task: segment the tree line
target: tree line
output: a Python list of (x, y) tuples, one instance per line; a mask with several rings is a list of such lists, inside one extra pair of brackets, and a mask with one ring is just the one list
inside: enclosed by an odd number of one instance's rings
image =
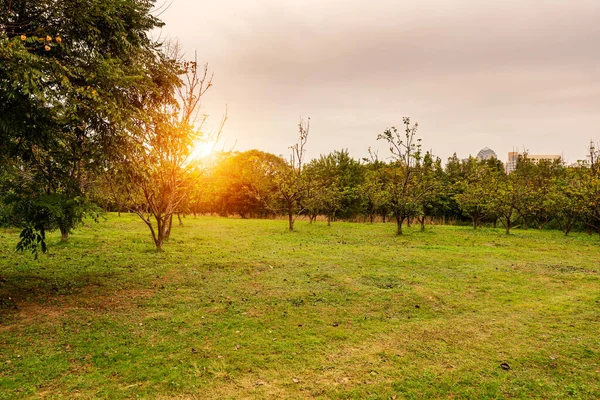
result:
[[(485, 224), (495, 227), (502, 226), (508, 235), (512, 229), (561, 229), (566, 236), (574, 229), (600, 233), (600, 168), (598, 162), (599, 154), (592, 141), (587, 159), (574, 166), (567, 166), (560, 160), (530, 160), (525, 153), (518, 157), (514, 171), (507, 173), (504, 164), (498, 159), (479, 160), (473, 157), (459, 159), (455, 154), (443, 164), (440, 158), (421, 150), (421, 142), (417, 135), (417, 124), (411, 125), (410, 118), (404, 118), (403, 129), (389, 128), (376, 137), (389, 145), (389, 154), (382, 160), (370, 150), (370, 158), (358, 160), (351, 157), (347, 150), (334, 151), (306, 162), (305, 153), (310, 121), (300, 122), (298, 143), (290, 147), (289, 159), (259, 150), (217, 153), (197, 166), (189, 185), (181, 188), (185, 196), (173, 211), (182, 225), (181, 214), (212, 214), (245, 218), (273, 218), (286, 216), (291, 231), (297, 217), (303, 215), (312, 223), (320, 216), (325, 218), (328, 225), (337, 220), (368, 222), (395, 221), (397, 234), (402, 235), (402, 226), (418, 224), (423, 231), (427, 223), (448, 224), (470, 224), (475, 229)], [(133, 209), (134, 205), (122, 203), (116, 196), (96, 196), (96, 201), (106, 209), (114, 211)], [(100, 185), (98, 193), (116, 193)]]

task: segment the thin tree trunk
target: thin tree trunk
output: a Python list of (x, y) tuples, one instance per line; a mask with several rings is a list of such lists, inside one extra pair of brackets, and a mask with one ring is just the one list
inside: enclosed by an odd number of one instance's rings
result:
[(397, 235), (401, 235), (403, 234), (402, 230), (402, 226), (404, 219), (405, 218), (401, 218), (399, 214), (396, 214), (397, 231)]
[(182, 220), (181, 215), (180, 213), (177, 213), (178, 220), (179, 222), (179, 226), (183, 227), (184, 225)]
[[(163, 236), (165, 240), (169, 240), (171, 232), (173, 215), (171, 214), (164, 220), (164, 224), (162, 232), (163, 232)], [(161, 230), (159, 228), (159, 237), (160, 235)]]
[(294, 226), (293, 211), (291, 207), (288, 210), (288, 216), (289, 230), (292, 231), (294, 230)]
[(422, 216), (420, 220), (421, 228), (422, 233), (424, 230), (425, 232), (425, 216)]
[(61, 227), (60, 229), (61, 235), (61, 242), (67, 242), (69, 237), (69, 230)]

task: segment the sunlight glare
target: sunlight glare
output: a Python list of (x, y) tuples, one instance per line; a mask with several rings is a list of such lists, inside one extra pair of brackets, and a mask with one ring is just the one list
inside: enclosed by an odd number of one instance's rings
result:
[(204, 158), (210, 155), (213, 151), (216, 143), (213, 141), (203, 141), (201, 140), (196, 142), (192, 151), (190, 155), (190, 159), (199, 160)]

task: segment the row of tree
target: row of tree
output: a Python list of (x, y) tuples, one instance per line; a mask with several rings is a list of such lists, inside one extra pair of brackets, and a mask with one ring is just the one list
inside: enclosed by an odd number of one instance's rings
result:
[[(404, 118), (404, 129), (390, 128), (377, 137), (389, 144), (390, 157), (384, 162), (371, 152), (370, 159), (354, 160), (345, 149), (303, 162), (310, 124), (299, 123), (299, 141), (292, 147), (289, 159), (257, 150), (217, 154), (195, 167), (194, 174), (186, 186), (181, 186), (182, 198), (172, 214), (199, 214), (238, 215), (244, 218), (261, 218), (287, 216), (289, 229), (293, 230), (296, 217), (304, 214), (311, 222), (323, 215), (329, 224), (337, 219), (358, 221), (395, 220), (398, 235), (404, 225), (417, 222), (423, 230), (428, 220), (440, 223), (469, 221), (475, 229), (483, 223), (503, 226), (508, 234), (516, 225), (524, 229), (551, 227), (560, 229), (567, 235), (574, 227), (600, 233), (600, 170), (594, 145), (590, 143), (588, 160), (575, 167), (567, 167), (559, 160), (534, 162), (524, 154), (518, 158), (515, 170), (508, 174), (501, 162), (495, 158), (483, 161), (472, 158), (461, 160), (454, 154), (443, 166), (441, 160), (428, 152), (422, 153), (416, 125), (411, 125), (410, 118)], [(108, 210), (134, 209), (136, 205), (120, 202), (115, 195), (98, 199)], [(119, 193), (123, 190), (101, 192)]]

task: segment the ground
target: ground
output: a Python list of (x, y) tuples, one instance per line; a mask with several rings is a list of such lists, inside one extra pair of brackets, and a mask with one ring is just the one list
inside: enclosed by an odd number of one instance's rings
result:
[(182, 228), (176, 226), (163, 254), (154, 252), (148, 230), (138, 218), (110, 214), (98, 224), (89, 222), (62, 244), (58, 233), (50, 236), (50, 253), (36, 260), (29, 254), (14, 253), (18, 230), (0, 229), (0, 398), (58, 397), (105, 398), (354, 398), (358, 399), (443, 398), (600, 398), (600, 238), (577, 232), (567, 237), (556, 231), (518, 230), (506, 237), (501, 229), (474, 230), (467, 227), (434, 226), (421, 233), (416, 226), (397, 238), (393, 224), (318, 223), (296, 222), (297, 232), (287, 232), (287, 221), (186, 217)]

